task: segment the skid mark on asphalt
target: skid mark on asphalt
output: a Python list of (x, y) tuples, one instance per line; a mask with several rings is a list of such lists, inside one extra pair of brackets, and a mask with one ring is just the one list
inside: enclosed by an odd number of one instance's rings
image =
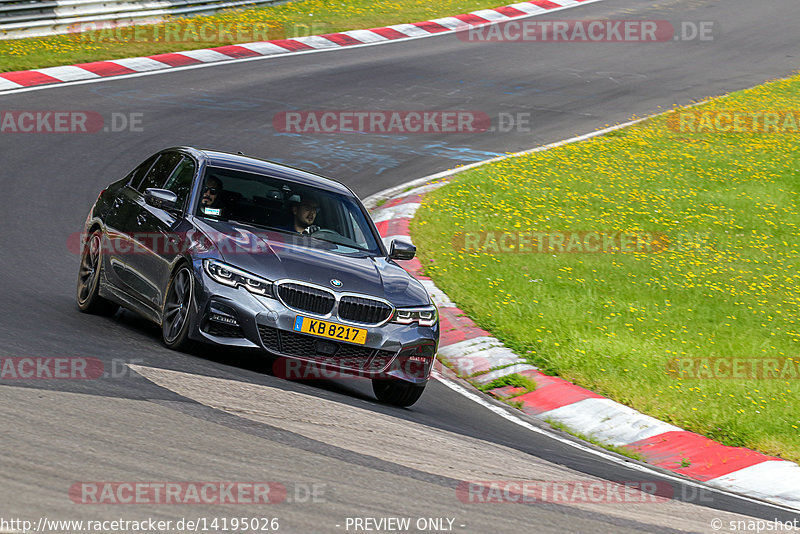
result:
[[(422, 156), (443, 158), (461, 163), (475, 162), (499, 156), (500, 153), (477, 150), (467, 147), (455, 147), (443, 142), (428, 143), (416, 148), (407, 145), (408, 137), (402, 136), (370, 135), (371, 138), (385, 139), (387, 142), (352, 142), (356, 140), (333, 139), (322, 134), (317, 138), (305, 135), (290, 133), (275, 133), (275, 137), (287, 137), (298, 143), (301, 150), (295, 151), (309, 158), (301, 160), (288, 160), (274, 159), (279, 162), (311, 169), (321, 170), (320, 160), (325, 162), (325, 168), (329, 169), (337, 165), (352, 172), (356, 173), (374, 168), (374, 174), (379, 175), (388, 170), (399, 166), (407, 160)], [(355, 131), (352, 136), (363, 135)]]

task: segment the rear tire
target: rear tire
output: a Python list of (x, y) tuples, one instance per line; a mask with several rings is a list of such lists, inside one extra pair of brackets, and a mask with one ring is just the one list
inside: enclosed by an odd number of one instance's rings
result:
[(76, 301), (81, 312), (105, 316), (114, 315), (118, 309), (118, 305), (105, 299), (99, 295), (99, 284), (102, 273), (102, 234), (101, 230), (95, 230), (84, 243), (82, 251), (78, 279)]
[(382, 402), (396, 406), (403, 407), (407, 407), (413, 405), (421, 396), (425, 389), (425, 385), (418, 385), (398, 380), (384, 379), (372, 379), (372, 385), (373, 391), (377, 399)]
[(166, 346), (177, 351), (190, 351), (195, 343), (189, 339), (189, 330), (193, 317), (194, 277), (188, 266), (182, 265), (174, 273), (167, 287), (162, 318), (162, 337)]

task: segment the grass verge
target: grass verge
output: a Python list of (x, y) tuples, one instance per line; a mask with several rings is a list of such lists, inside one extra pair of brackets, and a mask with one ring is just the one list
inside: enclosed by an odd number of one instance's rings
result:
[(213, 15), (176, 19), (160, 24), (113, 29), (100, 26), (96, 30), (48, 37), (0, 41), (0, 72), (23, 70), (96, 61), (148, 55), (256, 41), (289, 38), (357, 29), (364, 29), (402, 23), (421, 21), (504, 5), (496, 0), (440, 0), (436, 2), (422, 2), (418, 0), (306, 0), (278, 5), (239, 10), (226, 10)]
[(535, 391), (537, 385), (535, 381), (523, 375), (514, 373), (496, 379), (489, 383), (479, 386), (480, 391), (486, 392), (496, 388), (507, 386), (511, 386), (515, 388), (524, 388), (525, 391), (514, 396), (524, 393)]
[[(679, 110), (594, 139), (495, 163), (457, 174), (451, 183), (427, 195), (410, 228), (427, 275), (480, 325), (545, 372), (555, 374), (653, 416), (732, 446), (744, 446), (800, 462), (800, 307), (800, 204), (800, 142), (797, 112), (782, 113), (778, 128), (748, 128), (748, 118), (761, 113), (800, 110), (800, 76), (724, 96), (690, 110)], [(713, 118), (742, 116), (735, 131), (720, 131), (727, 123)]]

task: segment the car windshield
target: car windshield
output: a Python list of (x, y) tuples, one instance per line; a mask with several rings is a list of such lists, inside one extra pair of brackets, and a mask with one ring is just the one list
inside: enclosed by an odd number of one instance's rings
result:
[(279, 178), (215, 167), (208, 167), (205, 173), (196, 215), (210, 220), (248, 225), (263, 229), (283, 232), (298, 235), (297, 244), (313, 246), (314, 242), (323, 241), (336, 246), (325, 246), (330, 250), (343, 253), (366, 252), (372, 255), (381, 255), (380, 249), (371, 227), (358, 202), (351, 196)]

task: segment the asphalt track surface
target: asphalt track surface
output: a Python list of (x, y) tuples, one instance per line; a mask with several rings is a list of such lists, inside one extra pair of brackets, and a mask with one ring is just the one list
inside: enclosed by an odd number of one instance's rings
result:
[[(420, 176), (591, 131), (618, 122), (791, 74), (798, 68), (800, 49), (795, 35), (800, 6), (795, 0), (676, 0), (660, 1), (607, 0), (547, 16), (552, 19), (656, 19), (715, 22), (714, 41), (616, 44), (550, 43), (468, 43), (449, 35), (392, 44), (235, 63), (198, 69), (0, 96), (2, 110), (92, 110), (110, 120), (111, 114), (140, 114), (142, 130), (88, 134), (2, 134), (0, 141), (1, 240), (0, 331), (2, 357), (87, 356), (102, 359), (111, 377), (95, 380), (2, 381), (0, 517), (82, 519), (278, 516), (284, 532), (346, 532), (346, 517), (453, 517), (455, 532), (510, 532), (529, 527), (542, 532), (711, 532), (710, 520), (751, 517), (791, 520), (799, 514), (670, 481), (675, 501), (638, 504), (595, 503), (471, 504), (459, 500), (456, 489), (460, 480), (637, 481), (662, 479), (512, 424), (434, 381), (412, 409), (397, 409), (377, 404), (363, 381), (296, 383), (275, 378), (263, 357), (249, 353), (184, 355), (163, 348), (156, 327), (124, 311), (109, 319), (79, 314), (73, 299), (79, 257), (67, 247), (68, 236), (77, 231), (99, 190), (159, 148), (183, 144), (254, 154), (338, 177), (363, 197)], [(278, 133), (271, 126), (275, 112), (306, 109), (363, 110), (478, 110), (496, 119), (499, 113), (530, 113), (532, 129), (468, 134), (381, 135), (373, 134), (301, 135)], [(275, 481), (287, 486), (291, 502), (272, 505), (77, 505), (68, 498), (68, 487), (79, 481)], [(302, 497), (313, 483), (324, 485), (316, 502)], [(140, 365), (134, 373), (124, 363)]]

